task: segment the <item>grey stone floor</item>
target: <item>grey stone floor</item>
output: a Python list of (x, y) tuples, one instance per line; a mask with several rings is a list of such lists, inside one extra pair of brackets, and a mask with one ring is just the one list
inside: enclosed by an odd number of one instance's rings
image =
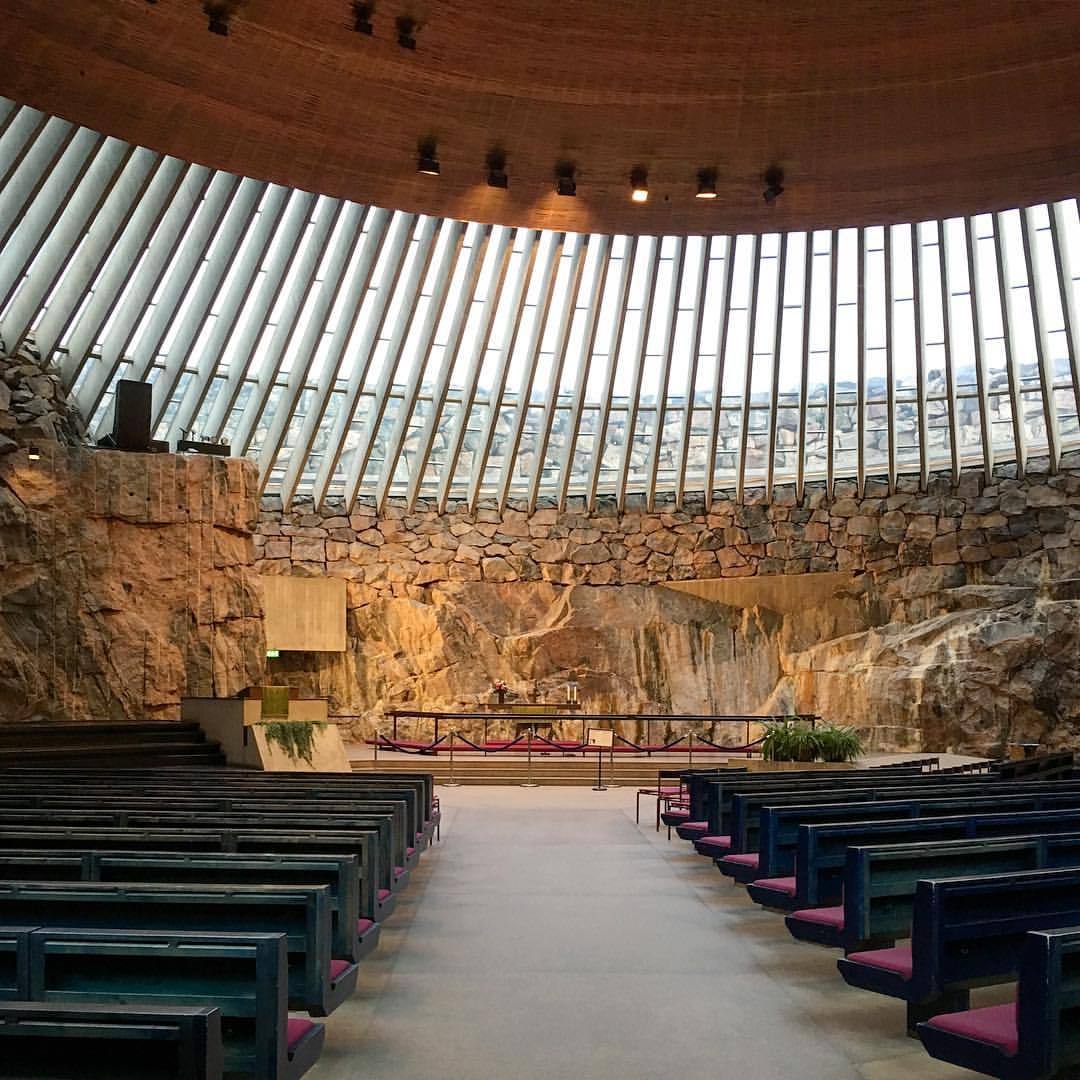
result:
[[(383, 935), (380, 949), (365, 965), (356, 995), (327, 1020), (327, 1046), (311, 1080), (483, 1080), (487, 1078), (631, 1080), (700, 1076), (762, 1080), (891, 1080), (974, 1076), (933, 1061), (904, 1032), (902, 1003), (848, 988), (835, 970), (836, 952), (793, 942), (778, 915), (758, 908), (683, 842), (655, 833), (649, 820), (635, 826), (633, 790), (475, 787), (439, 790), (444, 804), (443, 843), (425, 854)], [(994, 990), (975, 1000), (979, 1004), (1008, 999), (1011, 993)]]

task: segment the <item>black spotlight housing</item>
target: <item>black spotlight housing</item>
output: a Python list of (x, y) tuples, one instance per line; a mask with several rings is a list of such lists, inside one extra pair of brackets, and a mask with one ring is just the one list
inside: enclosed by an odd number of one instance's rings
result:
[(508, 188), (508, 176), (506, 170), (506, 159), (505, 154), (501, 149), (495, 148), (490, 151), (486, 159), (487, 173), (487, 185), (493, 188), (504, 189)]
[(30, 462), (38, 462), (41, 458), (41, 452), (39, 448), (36, 444), (30, 444), (27, 451), (27, 457)]
[(368, 0), (352, 0), (353, 28), (355, 32), (372, 36), (374, 31), (372, 20), (375, 10), (375, 3)]
[(696, 199), (717, 199), (717, 170), (713, 168), (703, 168), (698, 171), (697, 178), (697, 188)]
[(766, 186), (762, 196), (766, 203), (772, 205), (785, 190), (784, 183), (784, 172), (782, 168), (776, 165), (772, 165), (765, 171), (764, 178)]
[(208, 19), (208, 31), (221, 36), (228, 36), (230, 19), (233, 12), (233, 5), (221, 0), (204, 0), (203, 10)]
[(631, 197), (632, 201), (640, 203), (647, 202), (649, 193), (648, 184), (648, 174), (645, 167), (640, 165), (634, 167), (631, 171), (630, 177), (631, 189)]
[(437, 153), (437, 145), (434, 139), (423, 139), (418, 145), (417, 152), (417, 171), (423, 175), (439, 176), (441, 171)]
[(577, 196), (575, 166), (568, 162), (562, 162), (556, 168), (555, 192), (559, 195), (569, 197)]
[(409, 15), (401, 15), (396, 18), (397, 40), (399, 45), (403, 48), (415, 51), (417, 46), (416, 33), (419, 28), (419, 23), (415, 18)]

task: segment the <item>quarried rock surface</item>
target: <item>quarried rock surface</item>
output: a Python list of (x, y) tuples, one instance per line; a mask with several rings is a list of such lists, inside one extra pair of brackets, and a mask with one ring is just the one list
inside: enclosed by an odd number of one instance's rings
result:
[(246, 461), (98, 451), (47, 444), (36, 462), (20, 449), (0, 458), (0, 719), (21, 719), (37, 715), (79, 719), (178, 717), (182, 695), (226, 696), (261, 680), (265, 659), (260, 582), (251, 568), (257, 482), (254, 466)]

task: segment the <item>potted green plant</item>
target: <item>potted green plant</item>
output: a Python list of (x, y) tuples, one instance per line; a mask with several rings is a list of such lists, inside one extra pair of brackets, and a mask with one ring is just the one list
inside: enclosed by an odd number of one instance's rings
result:
[(852, 727), (831, 724), (815, 728), (815, 735), (821, 760), (830, 763), (842, 763), (853, 762), (861, 755), (863, 748), (861, 735)]
[(761, 753), (765, 760), (779, 761), (811, 762), (818, 756), (818, 747), (814, 730), (809, 724), (794, 718), (789, 718), (782, 721), (776, 721), (765, 724), (766, 729), (761, 744)]

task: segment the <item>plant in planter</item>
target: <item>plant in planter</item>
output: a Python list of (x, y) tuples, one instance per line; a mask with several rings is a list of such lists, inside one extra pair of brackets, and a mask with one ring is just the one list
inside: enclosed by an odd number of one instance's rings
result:
[(268, 742), (276, 745), (293, 761), (304, 760), (310, 767), (313, 763), (313, 754), (316, 731), (326, 727), (324, 723), (317, 721), (275, 721), (263, 725)]
[(814, 730), (809, 724), (792, 718), (768, 723), (761, 744), (762, 757), (767, 760), (778, 761), (812, 762), (818, 755), (818, 745)]
[(854, 728), (840, 725), (825, 725), (817, 728), (814, 732), (822, 761), (830, 763), (853, 762), (861, 755), (863, 749), (861, 736)]

